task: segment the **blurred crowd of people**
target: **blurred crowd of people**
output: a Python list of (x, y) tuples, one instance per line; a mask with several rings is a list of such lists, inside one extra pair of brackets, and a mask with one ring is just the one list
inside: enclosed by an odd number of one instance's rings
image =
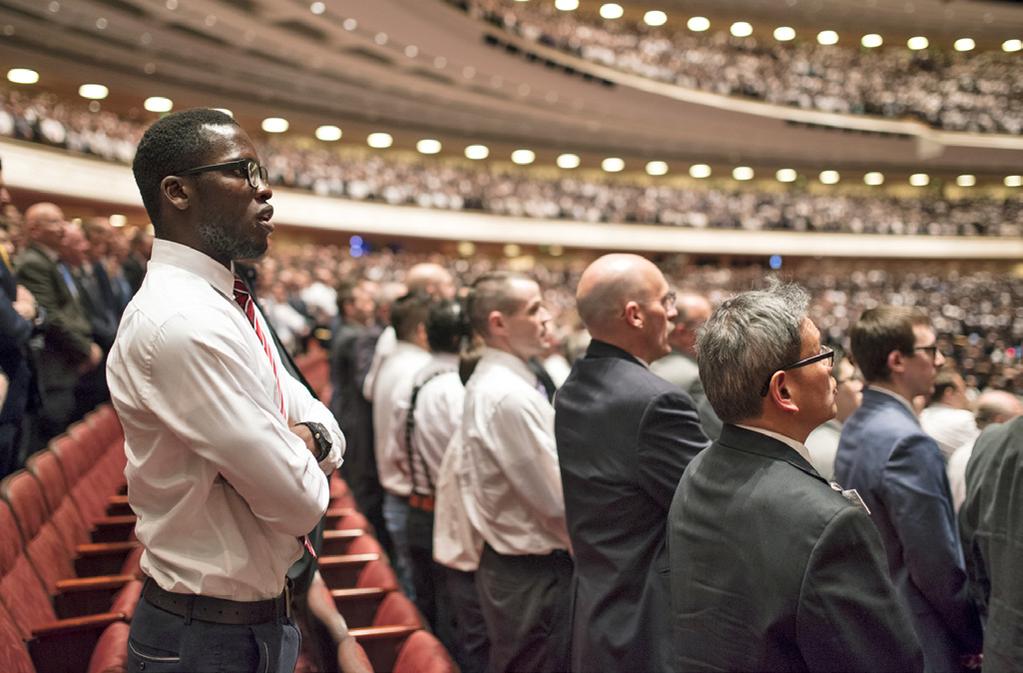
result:
[(723, 31), (704, 34), (648, 26), (623, 20), (611, 22), (573, 12), (556, 11), (548, 4), (510, 2), (506, 0), (472, 0), (471, 12), (523, 38), (563, 50), (591, 61), (645, 77), (718, 94), (741, 96), (778, 104), (828, 112), (878, 115), (887, 117), (918, 119), (928, 125), (954, 131), (1014, 134), (1023, 133), (1023, 79), (1018, 54), (997, 52), (963, 53), (931, 48), (913, 52), (900, 46), (866, 50), (847, 45), (822, 46), (807, 39), (786, 43), (752, 37), (736, 38)]
[[(435, 160), (403, 160), (378, 154), (354, 155), (284, 138), (265, 142), (260, 149), (273, 185), (310, 190), (320, 195), (437, 209), (470, 210), (520, 217), (562, 219), (591, 223), (605, 222), (655, 224), (705, 229), (809, 231), (908, 235), (983, 236), (1017, 237), (1023, 235), (1023, 200), (982, 197), (950, 199), (929, 191), (917, 198), (849, 193), (811, 193), (797, 189), (763, 191), (714, 188), (696, 188), (629, 177), (604, 179), (586, 176), (554, 178), (520, 170)], [(0, 90), (0, 134), (80, 151), (116, 161), (129, 161), (144, 124), (60, 101), (48, 94), (29, 96)]]

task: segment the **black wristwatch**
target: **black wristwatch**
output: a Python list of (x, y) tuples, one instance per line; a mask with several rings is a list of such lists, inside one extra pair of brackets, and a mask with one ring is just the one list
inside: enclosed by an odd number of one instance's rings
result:
[(315, 442), (319, 452), (316, 457), (317, 463), (321, 462), (327, 458), (332, 448), (333, 444), (331, 437), (324, 426), (317, 422), (307, 421), (309, 422), (300, 422), (297, 424), (306, 426), (311, 432), (314, 442)]

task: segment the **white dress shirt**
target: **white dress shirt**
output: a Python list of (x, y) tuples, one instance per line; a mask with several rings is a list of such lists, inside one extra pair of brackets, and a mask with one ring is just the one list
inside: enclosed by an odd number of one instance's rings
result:
[(480, 519), (469, 489), (466, 454), (461, 432), (456, 432), (445, 450), (436, 484), (433, 559), (444, 566), (465, 572), (473, 572), (478, 569), (484, 540), (472, 522)]
[[(124, 428), (129, 502), (137, 516), (136, 533), (144, 548), (140, 567), (165, 590), (249, 601), (274, 597), (282, 592), (287, 568), (302, 555), (300, 537), (315, 527), (330, 501), (327, 474), (340, 465), (345, 440), (332, 414), (286, 371), (275, 348), (273, 353), (280, 378), (280, 393), (269, 358), (233, 294), (233, 272), (192, 248), (157, 238), (143, 285), (126, 309), (106, 367), (112, 401)], [(289, 429), (288, 420), (321, 422), (333, 437), (333, 448), (319, 465), (302, 440)], [(270, 332), (258, 311), (264, 335)], [(283, 395), (285, 418), (277, 395)]]
[(790, 447), (805, 460), (812, 465), (810, 454), (806, 446), (798, 441), (785, 435), (759, 427), (739, 424), (736, 424), (738, 427), (770, 437)]
[[(458, 375), (458, 358), (456, 354), (438, 353), (433, 355), (428, 363), (415, 374), (408, 396), (398, 399), (394, 409), (391, 440), (392, 445), (386, 453), (392, 464), (387, 469), (395, 469), (410, 478), (408, 446), (406, 440), (406, 425), (412, 390), (417, 386), (422, 386), (416, 400), (413, 437), (414, 453), (414, 484), (416, 492), (423, 495), (435, 495), (430, 484), (436, 485), (443, 456), (452, 436), (459, 431), (462, 420), (465, 389)], [(424, 462), (429, 479), (424, 472)]]
[(924, 431), (936, 441), (946, 462), (957, 449), (968, 443), (972, 444), (980, 434), (973, 412), (965, 409), (960, 409), (938, 403), (927, 407), (920, 414), (920, 424)]
[(473, 524), (494, 550), (504, 555), (547, 554), (555, 550), (567, 550), (570, 546), (566, 525), (563, 494), (554, 436), (554, 409), (538, 387), (538, 380), (526, 363), (513, 355), (496, 349), (486, 349), (467, 385), (462, 428), (469, 495), (473, 505), (467, 509)]
[(373, 387), (372, 408), (374, 431), (374, 446), (380, 483), (385, 490), (393, 495), (407, 497), (412, 490), (407, 468), (401, 469), (407, 462), (407, 455), (404, 460), (394, 456), (396, 449), (394, 440), (396, 408), (400, 401), (407, 401), (411, 394), (413, 378), (418, 371), (430, 361), (430, 353), (416, 345), (405, 341), (398, 341), (393, 351), (384, 362), (378, 373)]
[(967, 494), (965, 471), (973, 451), (976, 440), (970, 440), (954, 451), (947, 461), (947, 473), (954, 510), (957, 516)]
[(835, 419), (831, 419), (814, 429), (807, 438), (805, 444), (810, 456), (810, 463), (822, 477), (829, 481), (834, 480), (834, 466), (842, 428), (842, 423)]
[(376, 379), (382, 366), (386, 360), (393, 352), (397, 343), (397, 337), (393, 327), (388, 326), (383, 329), (375, 344), (370, 368), (364, 380), (362, 391), (365, 398), (372, 403)]

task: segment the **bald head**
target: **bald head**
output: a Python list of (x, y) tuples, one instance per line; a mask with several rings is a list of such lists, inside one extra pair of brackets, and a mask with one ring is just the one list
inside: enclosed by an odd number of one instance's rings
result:
[(648, 362), (658, 358), (670, 351), (667, 340), (676, 312), (667, 282), (657, 266), (641, 256), (629, 254), (610, 254), (597, 259), (583, 273), (578, 284), (576, 296), (579, 314), (593, 338), (615, 345)]
[(987, 390), (978, 397), (976, 408), (976, 420), (978, 427), (982, 428), (994, 423), (1003, 423), (1023, 414), (1023, 401), (1018, 397), (1006, 391), (994, 390)]
[(696, 358), (696, 343), (699, 329), (707, 322), (712, 312), (712, 306), (709, 300), (701, 294), (690, 292), (685, 292), (678, 295), (676, 302), (678, 317), (670, 340), (672, 348), (693, 358)]
[(57, 205), (47, 202), (33, 204), (25, 211), (25, 228), (28, 239), (34, 243), (39, 243), (50, 248), (55, 251), (59, 249), (63, 238), (65, 221), (63, 212)]
[(433, 263), (420, 263), (410, 268), (406, 276), (405, 283), (410, 293), (424, 293), (437, 298), (452, 299), (455, 295), (455, 286), (450, 272), (440, 265)]

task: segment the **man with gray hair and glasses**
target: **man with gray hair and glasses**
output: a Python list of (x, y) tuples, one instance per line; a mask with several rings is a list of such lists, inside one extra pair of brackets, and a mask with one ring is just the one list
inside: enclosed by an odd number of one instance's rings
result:
[(724, 423), (721, 437), (692, 461), (681, 477), (669, 514), (668, 533), (676, 670), (769, 670), (920, 671), (923, 659), (908, 618), (898, 602), (886, 568), (882, 542), (857, 494), (828, 483), (812, 468), (804, 442), (811, 430), (835, 415), (835, 384), (830, 375), (832, 351), (820, 344), (820, 332), (807, 316), (808, 294), (796, 285), (776, 285), (766, 290), (743, 293), (723, 303), (711, 317), (698, 340), (698, 363), (708, 399)]

